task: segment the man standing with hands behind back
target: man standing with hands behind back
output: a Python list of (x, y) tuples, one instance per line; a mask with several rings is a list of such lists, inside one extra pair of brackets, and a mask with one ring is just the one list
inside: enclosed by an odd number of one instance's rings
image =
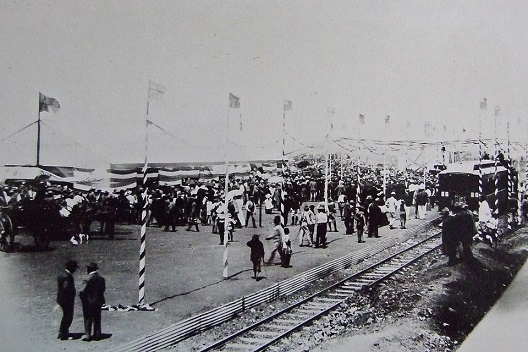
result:
[(58, 289), (57, 296), (57, 302), (60, 306), (62, 308), (63, 314), (60, 325), (58, 337), (61, 340), (68, 340), (69, 336), (69, 329), (73, 320), (76, 291), (73, 274), (78, 269), (78, 262), (70, 259), (65, 265), (65, 270), (57, 276)]
[[(92, 262), (87, 265), (87, 277), (83, 280), (82, 287), (79, 294), (82, 304), (84, 319), (85, 333), (82, 338), (83, 341), (98, 340), (101, 338), (101, 308), (105, 303), (104, 293), (105, 291), (105, 280), (98, 272), (98, 265)], [(93, 335), (92, 332), (92, 324), (93, 326)]]

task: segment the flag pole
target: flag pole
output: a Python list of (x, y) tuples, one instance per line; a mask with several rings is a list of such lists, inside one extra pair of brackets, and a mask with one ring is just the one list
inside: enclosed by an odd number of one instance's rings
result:
[(144, 165), (142, 169), (142, 179), (143, 191), (142, 198), (143, 202), (141, 219), (140, 240), (140, 251), (139, 274), (139, 278), (138, 285), (139, 283), (138, 306), (143, 308), (150, 309), (149, 305), (145, 303), (145, 283), (146, 261), (146, 227), (147, 223), (148, 201), (147, 175), (148, 163), (148, 135), (149, 117), (148, 119), (149, 111), (149, 104), (151, 88), (151, 83), (149, 79), (149, 85), (147, 97), (147, 102), (145, 126), (145, 152)]
[[(482, 113), (482, 109), (486, 108), (486, 98), (484, 98), (480, 105), (481, 105), (480, 109), (479, 110), (478, 131), (479, 137), (478, 135), (479, 151), (479, 197), (483, 197), (483, 181), (482, 160), (482, 119), (481, 117)], [(480, 203), (480, 198), (479, 201)]]
[(383, 184), (382, 184), (384, 200), (387, 196), (386, 188), (387, 184), (386, 175), (386, 150), (384, 150), (383, 155)]
[(498, 217), (498, 211), (499, 201), (498, 197), (499, 193), (498, 186), (499, 188), (498, 171), (498, 155), (499, 147), (498, 149), (497, 128), (497, 121), (498, 107), (495, 107), (494, 122), (494, 141), (495, 145), (494, 158), (494, 188), (495, 203), (494, 201), (495, 208), (495, 212)]
[(225, 153), (225, 171), (224, 194), (224, 209), (225, 213), (224, 236), (223, 271), (223, 280), (228, 280), (228, 248), (229, 236), (228, 232), (229, 224), (228, 199), (229, 185), (229, 122), (229, 117), (230, 107), (228, 107), (227, 116), (227, 123), (226, 142)]
[(42, 93), (39, 93), (39, 108), (37, 124), (37, 149), (36, 162), (36, 166), (39, 167), (40, 165), (40, 152), (41, 132), (41, 119), (40, 115), (41, 109), (40, 94)]
[(512, 165), (513, 165), (511, 154), (510, 129), (510, 125), (508, 120), (507, 122), (507, 163), (508, 171), (507, 169), (508, 183), (508, 190), (507, 195), (508, 193), (507, 210), (508, 214), (509, 226), (515, 225), (515, 215), (509, 212), (509, 202), (510, 198), (514, 198), (513, 175)]
[(285, 212), (284, 197), (285, 199), (284, 191), (285, 193), (285, 116), (286, 116), (285, 112), (285, 108), (283, 105), (282, 133), (282, 158), (281, 162), (282, 178), (281, 189), (279, 198), (280, 206), (280, 216), (281, 226), (284, 228), (286, 225), (287, 219), (287, 215)]

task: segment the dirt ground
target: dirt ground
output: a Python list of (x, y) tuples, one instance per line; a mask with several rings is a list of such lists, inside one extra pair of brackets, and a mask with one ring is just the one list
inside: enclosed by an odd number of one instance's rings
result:
[[(76, 259), (82, 267), (74, 274), (77, 289), (81, 284), (87, 262), (95, 261), (99, 264), (101, 273), (107, 280), (106, 302), (110, 305), (130, 305), (138, 303), (139, 225), (117, 225), (118, 233), (113, 241), (93, 235), (88, 244), (73, 246), (67, 241), (53, 241), (49, 251), (35, 251), (30, 237), (22, 235), (15, 238), (20, 244), (19, 250), (12, 253), (0, 252), (0, 300), (0, 339), (4, 344), (0, 346), (0, 351), (98, 351), (112, 348), (143, 337), (200, 312), (205, 311), (264, 288), (321, 264), (397, 235), (400, 230), (380, 229), (381, 239), (368, 238), (366, 243), (358, 244), (356, 236), (343, 234), (344, 225), (338, 221), (338, 232), (328, 232), (329, 248), (321, 249), (294, 246), (291, 267), (286, 269), (276, 266), (266, 268), (266, 278), (258, 281), (253, 280), (247, 242), (256, 232), (263, 238), (271, 232), (273, 215), (263, 215), (263, 228), (245, 228), (236, 230), (234, 240), (229, 246), (229, 280), (222, 280), (222, 260), (224, 249), (219, 243), (219, 236), (211, 233), (211, 227), (202, 227), (199, 232), (188, 232), (182, 227), (178, 227), (177, 232), (166, 232), (157, 227), (149, 227), (147, 231), (146, 260), (146, 302), (158, 309), (154, 312), (137, 312), (103, 311), (102, 324), (104, 340), (86, 343), (80, 340), (83, 330), (82, 312), (79, 300), (76, 300), (74, 321), (70, 330), (73, 335), (73, 341), (60, 341), (56, 339), (61, 313), (55, 302), (56, 289), (56, 277), (68, 259)], [(272, 246), (271, 241), (264, 241), (268, 257)], [(408, 224), (408, 228), (420, 224), (423, 220), (412, 220)], [(429, 216), (439, 216), (434, 211)], [(292, 227), (294, 235), (298, 228)]]
[[(367, 239), (367, 244), (358, 244), (355, 237), (336, 233), (329, 233), (330, 244), (327, 250), (296, 247), (292, 261), (293, 268), (269, 267), (266, 280), (252, 281), (246, 243), (255, 232), (265, 236), (271, 228), (271, 216), (267, 216), (261, 229), (241, 229), (235, 233), (235, 241), (230, 247), (230, 281), (222, 281), (218, 263), (222, 261), (223, 247), (218, 245), (218, 237), (205, 228), (198, 233), (179, 228), (175, 234), (154, 227), (148, 228), (147, 251), (147, 301), (159, 310), (152, 312), (103, 312), (103, 330), (106, 340), (87, 343), (80, 341), (82, 322), (80, 303), (76, 302), (75, 317), (72, 327), (74, 341), (59, 341), (55, 338), (61, 314), (55, 303), (56, 286), (55, 277), (67, 259), (75, 257), (83, 267), (74, 275), (78, 288), (85, 273), (84, 265), (91, 260), (99, 263), (102, 273), (108, 280), (107, 302), (112, 305), (137, 303), (138, 253), (138, 225), (119, 226), (119, 232), (114, 241), (94, 237), (88, 245), (72, 246), (66, 241), (53, 242), (51, 250), (40, 252), (32, 250), (30, 238), (20, 237), (22, 252), (0, 253), (0, 301), (0, 351), (97, 351), (111, 348), (161, 329), (192, 315), (268, 286), (303, 271), (373, 243), (379, 239)], [(480, 243), (473, 247), (475, 260), (448, 268), (446, 258), (438, 255), (420, 261), (379, 288), (359, 298), (351, 305), (296, 334), (272, 350), (295, 351), (350, 351), (351, 345), (355, 351), (454, 351), (505, 289), (528, 256), (528, 230), (524, 228), (506, 237), (496, 249)], [(383, 228), (381, 241), (396, 233)], [(418, 224), (420, 220), (411, 220), (409, 225)], [(201, 265), (188, 266), (193, 260)]]
[[(384, 351), (391, 352), (455, 351), (499, 297), (513, 279), (528, 257), (528, 228), (522, 228), (506, 237), (495, 249), (482, 243), (476, 244), (473, 248), (474, 259), (468, 262), (461, 262), (454, 266), (447, 266), (445, 257), (438, 254), (420, 261), (401, 274), (395, 276), (385, 284), (362, 297), (352, 306), (344, 307), (341, 311), (330, 316), (328, 326), (343, 326), (343, 328), (314, 338), (310, 337), (308, 342), (299, 343), (303, 336), (292, 336), (290, 346), (280, 346), (279, 350), (320, 351)], [(313, 331), (325, 331), (324, 322), (321, 328), (314, 326)]]

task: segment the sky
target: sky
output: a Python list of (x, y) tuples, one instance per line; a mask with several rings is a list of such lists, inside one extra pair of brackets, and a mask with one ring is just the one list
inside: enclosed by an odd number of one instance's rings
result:
[[(499, 133), (505, 134), (505, 121), (511, 121), (512, 135), (521, 138), (525, 134), (528, 86), (528, 16), (528, 4), (523, 1), (371, 1), (314, 1), (150, 1), (4, 0), (0, 20), (0, 93), (4, 103), (0, 113), (1, 163), (35, 164), (37, 124), (15, 133), (38, 119), (38, 92), (57, 99), (62, 107), (57, 113), (41, 112), (41, 163), (84, 166), (99, 162), (110, 163), (141, 162), (145, 159), (146, 118), (156, 124), (148, 127), (147, 160), (154, 162), (206, 161), (232, 159), (240, 160), (280, 158), (282, 151), (283, 99), (292, 100), (292, 110), (285, 113), (286, 153), (323, 144), (326, 138), (419, 139), (443, 140), (478, 137), (478, 118), (483, 122), (485, 135), (491, 137), (495, 105), (500, 107)], [(165, 86), (165, 94), (149, 98), (149, 116), (146, 115), (149, 80)], [(228, 109), (229, 92), (240, 98), (240, 109)], [(478, 104), (487, 97), (488, 111), (481, 111)], [(365, 125), (358, 125), (358, 114), (365, 115)], [(432, 125), (428, 134), (424, 134), (424, 123)], [(388, 114), (391, 123), (383, 124)]]

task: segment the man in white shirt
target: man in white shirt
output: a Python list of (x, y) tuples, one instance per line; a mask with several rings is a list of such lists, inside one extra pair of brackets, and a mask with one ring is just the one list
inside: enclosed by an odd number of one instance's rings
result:
[(284, 230), (280, 223), (280, 216), (276, 215), (274, 219), (274, 226), (272, 234), (265, 239), (268, 240), (273, 240), (274, 244), (273, 243), (274, 247), (267, 262), (268, 266), (269, 265), (273, 264), (274, 259), (277, 252), (278, 252), (282, 263), (282, 242), (285, 235)]
[(315, 248), (320, 248), (318, 247), (326, 248), (326, 236), (328, 219), (328, 215), (326, 214), (324, 205), (320, 204), (318, 208), (318, 212), (316, 215), (316, 235)]
[(390, 229), (394, 229), (394, 223), (396, 219), (396, 213), (398, 206), (398, 202), (396, 198), (395, 197), (395, 192), (392, 192), (390, 196), (386, 201), (385, 204), (387, 208), (389, 221)]

